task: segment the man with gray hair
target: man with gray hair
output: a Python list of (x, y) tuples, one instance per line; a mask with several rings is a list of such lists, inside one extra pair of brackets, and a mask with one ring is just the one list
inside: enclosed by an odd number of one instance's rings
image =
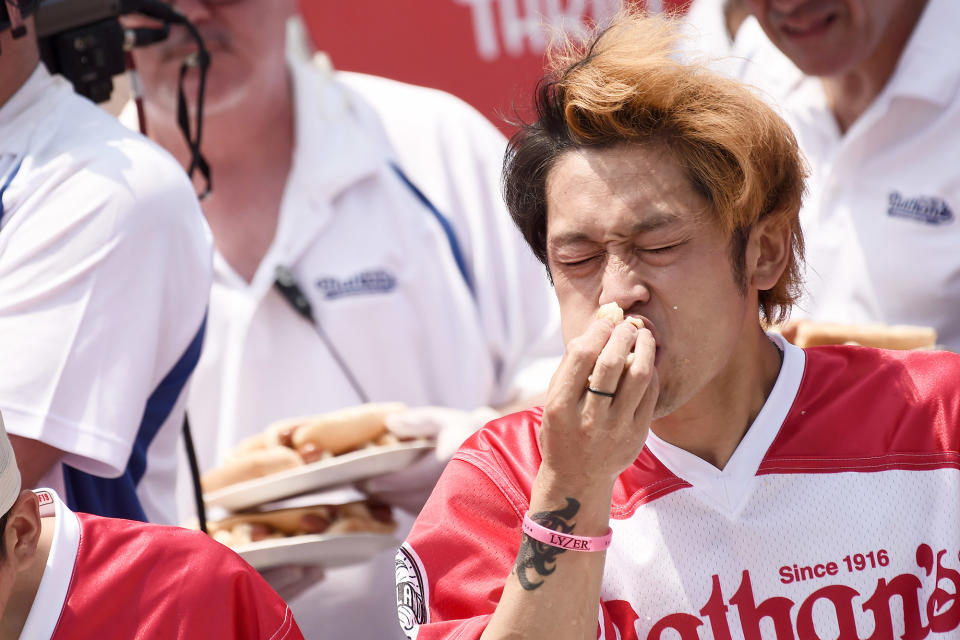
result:
[[(237, 444), (280, 419), (325, 412), (373, 401), (403, 401), (410, 409), (391, 417), (387, 426), (400, 435), (437, 435), (438, 448), (411, 468), (366, 482), (367, 493), (416, 514), (457, 445), (486, 421), (513, 407), (527, 406), (543, 392), (562, 352), (556, 303), (542, 267), (527, 252), (503, 205), (499, 182), (506, 140), (479, 112), (450, 94), (372, 76), (334, 71), (325, 55), (311, 52), (293, 0), (246, 0), (239, 2), (180, 0), (176, 6), (198, 27), (212, 54), (204, 111), (204, 153), (214, 173), (214, 189), (202, 205), (215, 237), (216, 257), (207, 338), (188, 402), (202, 472), (221, 462)], [(392, 554), (383, 553), (362, 564), (328, 570), (323, 583), (291, 602), (299, 618), (316, 638), (396, 638)], [(136, 51), (150, 136), (186, 163), (185, 149), (175, 122), (179, 67), (194, 45), (185, 31), (174, 29), (168, 41)], [(413, 516), (401, 513), (401, 532)], [(286, 595), (283, 585), (271, 575), (271, 582)]]
[(960, 58), (954, 53), (960, 5), (956, 0), (745, 0), (757, 20), (749, 19), (738, 34), (734, 55), (748, 61), (738, 75), (743, 81), (761, 88), (793, 128), (812, 171), (801, 219), (807, 243), (807, 295), (798, 305), (798, 315), (817, 321), (860, 324), (875, 323), (930, 326), (937, 330), (940, 345), (960, 351), (960, 182), (957, 177), (960, 118)]

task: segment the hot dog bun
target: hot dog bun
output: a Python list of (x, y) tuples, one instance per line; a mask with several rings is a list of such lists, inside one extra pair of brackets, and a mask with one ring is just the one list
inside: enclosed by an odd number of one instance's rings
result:
[[(599, 319), (610, 319), (616, 324), (625, 321), (629, 322), (639, 329), (645, 328), (643, 322), (640, 318), (629, 316), (625, 316), (624, 312), (616, 302), (610, 302), (601, 306), (598, 310), (596, 317)], [(624, 368), (629, 368), (632, 364), (635, 358), (635, 352), (629, 352), (626, 357)]]
[(243, 455), (253, 451), (266, 449), (268, 447), (264, 434), (257, 434), (241, 441), (229, 455), (232, 456)]
[(293, 432), (309, 418), (303, 417), (297, 417), (279, 420), (268, 425), (262, 436), (267, 444), (271, 446), (284, 446), (289, 448), (293, 448), (292, 439)]
[(226, 456), (222, 464), (203, 475), (201, 482), (204, 491), (213, 491), (229, 485), (282, 471), (368, 446), (397, 444), (399, 440), (387, 431), (385, 420), (388, 415), (406, 410), (403, 403), (369, 403), (324, 414), (279, 420), (269, 425), (264, 432), (246, 439)]
[(226, 486), (304, 465), (303, 461), (297, 452), (285, 447), (274, 446), (261, 449), (256, 449), (236, 454), (228, 458), (223, 465), (210, 470), (201, 477), (201, 486), (205, 492), (215, 491)]
[(612, 321), (616, 324), (624, 320), (624, 313), (623, 311), (616, 302), (610, 302), (601, 306), (598, 310), (596, 317), (599, 319), (608, 319)]
[(854, 343), (859, 345), (886, 349), (896, 349), (900, 350), (932, 347), (936, 344), (937, 334), (933, 328), (907, 325), (883, 325), (879, 324), (859, 325), (815, 322), (802, 322), (797, 325), (793, 343), (801, 347)]
[(300, 418), (298, 425), (292, 435), (292, 444), (297, 450), (312, 445), (336, 455), (356, 449), (372, 441), (386, 433), (385, 418), (391, 414), (404, 411), (407, 407), (401, 403), (370, 403), (317, 416)]

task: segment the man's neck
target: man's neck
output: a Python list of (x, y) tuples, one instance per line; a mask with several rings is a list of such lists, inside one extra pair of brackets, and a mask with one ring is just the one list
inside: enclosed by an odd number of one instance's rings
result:
[(20, 636), (33, 605), (41, 583), (50, 551), (56, 526), (56, 517), (41, 518), (41, 533), (33, 563), (25, 570), (18, 573), (9, 599), (0, 620), (0, 640), (17, 640)]
[(27, 81), (36, 69), (39, 62), (39, 54), (35, 39), (32, 35), (28, 35), (18, 40), (12, 38), (9, 29), (0, 35), (0, 107), (6, 104)]
[[(208, 109), (204, 116), (202, 150), (213, 170), (221, 175), (246, 175), (260, 171), (269, 163), (289, 156), (293, 145), (294, 104), (289, 81), (278, 90), (271, 88), (266, 99), (244, 100), (220, 110)], [(189, 165), (190, 157), (175, 113), (148, 101), (146, 104), (149, 136), (167, 150), (185, 167)]]
[[(276, 233), (282, 197), (291, 168), (295, 141), (293, 101), (289, 85), (286, 90), (272, 95), (269, 100), (246, 102), (228, 111), (213, 114), (205, 120), (202, 147), (212, 173), (213, 191), (201, 205), (213, 233), (217, 249), (237, 273), (248, 282), (252, 280)], [(186, 167), (189, 162), (187, 149), (173, 114), (148, 112), (151, 137), (169, 151)]]
[(722, 372), (705, 386), (695, 397), (675, 412), (654, 422), (651, 427), (655, 434), (665, 441), (691, 453), (722, 470), (728, 462), (764, 405), (775, 384), (782, 364), (782, 353), (757, 326), (750, 330), (745, 341), (738, 347)]
[(828, 103), (842, 134), (848, 131), (878, 97), (893, 75), (927, 2), (904, 2), (899, 5), (899, 11), (889, 22), (890, 26), (881, 38), (876, 50), (859, 65), (836, 75), (820, 78)]

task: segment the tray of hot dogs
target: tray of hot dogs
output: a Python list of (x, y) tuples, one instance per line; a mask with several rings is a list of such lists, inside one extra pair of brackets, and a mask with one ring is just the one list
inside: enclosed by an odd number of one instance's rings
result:
[(204, 474), (200, 480), (207, 505), (234, 511), (245, 510), (260, 504), (327, 487), (353, 482), (404, 469), (435, 448), (433, 442), (423, 439), (402, 440), (387, 431), (385, 421), (387, 416), (406, 409), (401, 403), (371, 403), (323, 414), (287, 419), (271, 424), (264, 432), (242, 442), (220, 465)]
[(284, 565), (320, 565), (328, 569), (363, 562), (383, 551), (396, 548), (400, 542), (393, 535), (397, 526), (389, 506), (369, 499), (358, 492), (345, 488), (339, 491), (311, 495), (264, 505), (244, 512), (234, 513), (208, 523), (209, 534), (218, 541), (232, 548), (256, 569), (261, 570)]

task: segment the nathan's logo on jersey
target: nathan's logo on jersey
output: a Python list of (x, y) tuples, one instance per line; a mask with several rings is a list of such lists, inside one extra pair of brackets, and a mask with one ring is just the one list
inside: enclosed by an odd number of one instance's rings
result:
[(334, 299), (346, 296), (387, 293), (396, 288), (397, 281), (395, 276), (385, 269), (378, 269), (364, 271), (345, 279), (340, 279), (333, 277), (324, 277), (317, 280), (315, 285), (323, 292), (325, 299)]
[[(708, 626), (715, 640), (729, 640), (734, 637), (757, 640), (768, 637), (761, 632), (761, 621), (775, 629), (777, 640), (818, 640), (829, 637), (839, 640), (895, 640), (920, 640), (931, 634), (943, 634), (960, 629), (960, 571), (944, 566), (944, 561), (954, 562), (960, 557), (956, 551), (939, 550), (936, 554), (929, 545), (921, 544), (916, 551), (916, 564), (926, 576), (935, 578), (932, 592), (924, 592), (920, 577), (912, 573), (902, 573), (891, 578), (879, 577), (872, 593), (863, 593), (842, 583), (819, 587), (799, 603), (790, 598), (777, 596), (758, 601), (748, 569), (743, 571), (739, 586), (731, 595), (726, 595), (717, 575), (713, 575), (710, 596), (697, 615), (679, 612), (668, 615), (655, 622), (646, 636), (646, 640), (675, 639), (700, 640), (699, 626)], [(629, 602), (614, 600), (603, 603), (619, 629), (619, 635), (609, 628), (606, 638), (618, 637), (624, 640), (638, 640), (636, 624), (641, 617)], [(858, 632), (856, 621), (857, 613), (868, 614), (872, 621)], [(834, 631), (825, 636), (818, 629), (826, 618)], [(727, 614), (735, 606), (738, 615)]]
[(922, 196), (910, 198), (905, 198), (897, 191), (888, 194), (888, 215), (895, 217), (907, 218), (935, 225), (950, 223), (954, 221), (954, 214), (945, 200), (937, 197), (926, 197)]
[(395, 559), (397, 594), (397, 607), (400, 624), (408, 640), (414, 640), (418, 634), (419, 626), (428, 622), (429, 616), (429, 611), (427, 607), (428, 597), (428, 588), (422, 563), (414, 550), (405, 542), (399, 549)]

